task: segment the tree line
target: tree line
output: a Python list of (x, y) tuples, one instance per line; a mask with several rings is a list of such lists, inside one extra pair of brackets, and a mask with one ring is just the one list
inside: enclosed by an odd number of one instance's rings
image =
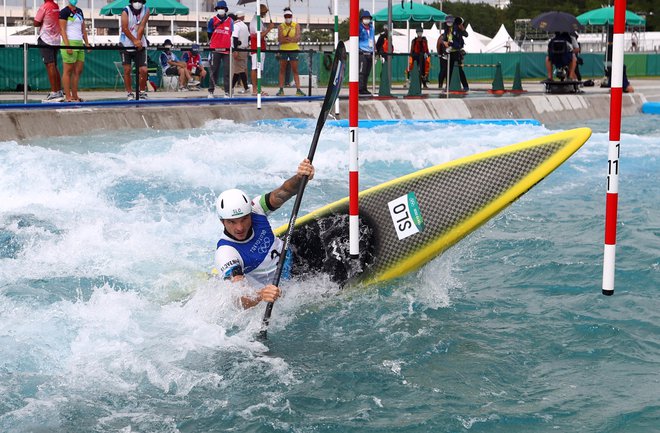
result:
[[(504, 24), (509, 34), (514, 35), (514, 22), (518, 19), (531, 19), (545, 12), (553, 10), (566, 12), (577, 16), (589, 11), (603, 7), (604, 0), (554, 0), (550, 3), (536, 0), (511, 0), (508, 6), (504, 10), (485, 3), (478, 3), (453, 1), (435, 2), (429, 5), (438, 9), (442, 8), (443, 12), (456, 16), (462, 16), (478, 32), (490, 37), (495, 35), (501, 24)], [(646, 31), (660, 31), (660, 20), (657, 0), (627, 0), (627, 10), (646, 16)], [(609, 0), (610, 5), (613, 5), (613, 0)]]

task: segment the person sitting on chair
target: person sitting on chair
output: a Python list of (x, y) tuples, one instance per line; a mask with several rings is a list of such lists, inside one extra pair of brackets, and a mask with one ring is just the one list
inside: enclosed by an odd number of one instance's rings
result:
[(191, 50), (186, 52), (182, 55), (182, 59), (186, 64), (187, 69), (191, 75), (194, 79), (189, 82), (189, 86), (198, 86), (204, 79), (207, 73), (205, 69), (201, 63), (201, 57), (199, 53), (200, 48), (199, 44), (193, 43), (191, 49)]
[(169, 39), (165, 39), (163, 46), (163, 52), (160, 56), (160, 63), (163, 74), (167, 76), (179, 76), (179, 86), (178, 90), (181, 91), (187, 90), (187, 84), (191, 77), (190, 71), (188, 70), (185, 62), (179, 60), (177, 56), (171, 51), (172, 43)]
[[(577, 81), (575, 70), (577, 62), (574, 50), (578, 48), (573, 46), (573, 40), (567, 32), (556, 32), (554, 37), (548, 42), (548, 54), (545, 60), (548, 79), (549, 81), (553, 81), (553, 66), (559, 69), (568, 68), (568, 78), (571, 80)], [(563, 76), (559, 78), (563, 80)]]

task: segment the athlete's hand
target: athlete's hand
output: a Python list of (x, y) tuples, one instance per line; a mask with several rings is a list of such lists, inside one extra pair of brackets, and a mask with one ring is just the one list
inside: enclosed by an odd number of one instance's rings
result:
[(268, 285), (258, 291), (259, 297), (260, 295), (261, 300), (268, 302), (274, 302), (280, 297), (281, 293), (279, 287), (272, 285)]
[(299, 164), (297, 172), (297, 175), (302, 178), (304, 176), (308, 176), (308, 180), (312, 180), (314, 176), (315, 170), (309, 159), (305, 159)]

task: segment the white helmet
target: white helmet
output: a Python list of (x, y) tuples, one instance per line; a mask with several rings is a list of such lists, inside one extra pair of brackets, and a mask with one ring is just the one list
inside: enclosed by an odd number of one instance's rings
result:
[(220, 219), (234, 219), (249, 215), (252, 211), (251, 201), (244, 192), (238, 189), (229, 189), (220, 194), (216, 201), (216, 209)]

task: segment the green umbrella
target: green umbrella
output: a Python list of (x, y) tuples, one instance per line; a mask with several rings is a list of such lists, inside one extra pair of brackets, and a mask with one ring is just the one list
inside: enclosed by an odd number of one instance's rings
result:
[[(597, 25), (601, 26), (615, 23), (614, 22), (614, 6), (605, 7), (589, 11), (576, 17), (579, 22), (583, 25)], [(646, 21), (644, 18), (630, 11), (626, 10), (626, 25), (637, 26), (645, 25)]]
[[(174, 0), (147, 0), (146, 7), (148, 7), (151, 15), (189, 15), (189, 8)], [(116, 0), (100, 9), (100, 15), (108, 16), (115, 15), (120, 15), (124, 9), (129, 4), (129, 0)]]
[[(416, 3), (407, 3), (404, 5), (396, 5), (392, 7), (392, 21), (407, 21), (426, 22), (430, 21), (441, 22), (445, 21), (446, 13), (427, 5)], [(388, 8), (384, 8), (373, 15), (373, 19), (376, 21), (388, 21)]]

